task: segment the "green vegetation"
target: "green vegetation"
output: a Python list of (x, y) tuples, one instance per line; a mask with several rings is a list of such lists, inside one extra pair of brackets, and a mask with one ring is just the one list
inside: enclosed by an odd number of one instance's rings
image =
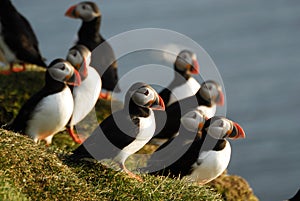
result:
[[(208, 201), (227, 200), (256, 200), (251, 190), (246, 182), (241, 178), (223, 175), (215, 182), (210, 185), (200, 186), (189, 183), (183, 180), (176, 180), (163, 177), (158, 177), (150, 176), (145, 174), (141, 175), (144, 181), (142, 183), (130, 178), (122, 172), (117, 172), (108, 168), (96, 162), (90, 162), (72, 163), (66, 159), (68, 154), (78, 146), (72, 140), (66, 132), (61, 132), (54, 137), (52, 145), (48, 147), (43, 143), (36, 144), (28, 137), (2, 129), (0, 129), (0, 200), (204, 200)], [(16, 73), (6, 76), (0, 75), (0, 125), (7, 123), (16, 116), (21, 106), (31, 95), (39, 90), (43, 85), (44, 71), (26, 71), (28, 72)], [(96, 106), (97, 118), (100, 121), (110, 114), (110, 103), (105, 101), (99, 101)], [(224, 179), (231, 182), (224, 182)]]

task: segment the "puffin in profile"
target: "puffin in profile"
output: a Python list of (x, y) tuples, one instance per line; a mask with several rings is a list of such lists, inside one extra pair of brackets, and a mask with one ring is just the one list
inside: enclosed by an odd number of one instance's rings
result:
[(152, 137), (155, 131), (155, 119), (153, 110), (165, 110), (164, 102), (154, 89), (145, 83), (135, 83), (130, 87), (125, 96), (124, 107), (123, 109), (112, 113), (111, 115), (101, 122), (98, 128), (93, 132), (91, 136), (84, 141), (73, 153), (70, 157), (71, 160), (76, 161), (83, 159), (93, 159), (100, 160), (112, 158), (120, 167), (125, 172), (131, 177), (142, 181), (142, 179), (128, 170), (125, 166), (125, 160), (130, 156), (142, 148)]
[[(194, 133), (196, 135), (193, 142), (183, 145), (188, 147), (186, 152), (177, 160), (170, 165), (160, 170), (152, 172), (149, 174), (167, 176), (174, 178), (178, 177), (181, 178), (185, 177), (190, 181), (199, 183), (200, 184), (205, 184), (221, 175), (226, 169), (229, 163), (231, 155), (231, 147), (229, 141), (226, 139), (236, 139), (245, 138), (245, 132), (239, 124), (224, 117), (220, 117), (216, 116), (203, 122), (199, 122), (199, 125), (195, 124), (195, 116), (200, 115), (196, 110), (194, 115), (189, 113), (187, 115), (182, 117), (183, 124), (188, 127), (187, 129)], [(187, 122), (191, 120), (191, 124)], [(202, 117), (197, 119), (203, 119)]]
[(106, 93), (101, 93), (100, 97), (104, 99), (110, 99), (110, 91), (120, 92), (120, 89), (118, 85), (118, 81), (117, 64), (114, 52), (112, 48), (108, 42), (103, 38), (99, 31), (100, 31), (101, 18), (102, 16), (100, 11), (97, 5), (93, 2), (85, 1), (72, 6), (66, 11), (65, 16), (82, 20), (82, 24), (77, 34), (78, 38), (77, 44), (81, 44), (87, 47), (92, 52), (97, 46), (97, 54), (92, 56), (92, 61), (93, 65), (99, 73), (101, 77), (102, 81), (102, 88), (108, 91)]
[(168, 106), (177, 101), (188, 97), (194, 95), (199, 90), (200, 86), (200, 84), (190, 75), (195, 74), (199, 74), (199, 65), (197, 59), (196, 54), (188, 50), (182, 50), (177, 56), (174, 65), (174, 71), (175, 73), (173, 81), (166, 88), (162, 90), (159, 94), (163, 99), (166, 105), (167, 106)]
[(77, 86), (82, 82), (78, 71), (68, 62), (62, 59), (56, 59), (52, 61), (47, 69), (45, 76), (45, 86), (40, 91), (35, 94), (23, 105), (18, 114), (12, 123), (8, 125), (8, 129), (30, 136), (36, 142), (41, 140), (45, 140), (47, 145), (51, 144), (53, 136), (58, 132), (64, 129), (72, 114), (74, 105), (71, 91), (67, 84)]
[(101, 89), (102, 82), (99, 74), (94, 68), (90, 66), (90, 61), (91, 53), (88, 48), (82, 45), (76, 45), (69, 49), (66, 60), (70, 62), (75, 68), (79, 72), (81, 79), (81, 86), (75, 86), (71, 85), (70, 87), (73, 95), (74, 102), (74, 106), (73, 113), (69, 122), (67, 125), (67, 130), (72, 137), (74, 141), (81, 144), (83, 140), (79, 136), (75, 134), (74, 126), (86, 117), (94, 107), (98, 99)]
[[(38, 47), (38, 41), (36, 36), (31, 26), (25, 17), (19, 13), (16, 9), (12, 4), (10, 0), (1, 0), (0, 3), (0, 50), (3, 54), (6, 60), (10, 64), (10, 69), (0, 72), (2, 74), (8, 74), (12, 72), (17, 72), (22, 71), (26, 69), (26, 63), (35, 64), (42, 67), (46, 67)], [(23, 69), (14, 68), (14, 63), (18, 63), (22, 64)]]
[(180, 127), (180, 122), (181, 116), (193, 109), (198, 108), (196, 109), (201, 110), (206, 117), (209, 118), (213, 117), (215, 114), (217, 105), (221, 106), (224, 105), (224, 96), (221, 85), (214, 81), (209, 80), (202, 83), (200, 88), (195, 95), (191, 96), (175, 102), (166, 108), (165, 112), (157, 111), (155, 114), (157, 120), (156, 124), (157, 124), (156, 134), (153, 138), (150, 143), (153, 144), (161, 144), (162, 141), (167, 141), (172, 138), (176, 136)]

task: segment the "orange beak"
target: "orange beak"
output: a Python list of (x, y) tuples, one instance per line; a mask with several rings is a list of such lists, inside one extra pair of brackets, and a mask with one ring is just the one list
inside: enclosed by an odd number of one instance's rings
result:
[(67, 79), (66, 82), (68, 85), (77, 86), (79, 86), (81, 83), (81, 78), (79, 72), (75, 69), (74, 68), (74, 72), (73, 75), (69, 78), (65, 78)]
[(225, 101), (224, 95), (222, 91), (219, 91), (219, 99), (217, 103), (217, 105), (222, 106), (224, 105)]
[(76, 6), (78, 5), (74, 5), (72, 6), (66, 11), (65, 16), (67, 16), (71, 18), (78, 18), (79, 15), (78, 14), (76, 11)]
[(199, 64), (197, 60), (195, 59), (193, 59), (193, 65), (190, 72), (192, 73), (190, 74), (199, 74)]
[(158, 94), (158, 97), (156, 101), (152, 104), (151, 109), (156, 110), (163, 110), (164, 112), (165, 108), (165, 105), (163, 100)]
[(232, 138), (235, 139), (242, 138), (242, 139), (246, 137), (245, 133), (243, 129), (238, 123), (234, 122), (233, 121), (233, 125), (236, 127), (237, 131), (237, 135), (234, 137)]

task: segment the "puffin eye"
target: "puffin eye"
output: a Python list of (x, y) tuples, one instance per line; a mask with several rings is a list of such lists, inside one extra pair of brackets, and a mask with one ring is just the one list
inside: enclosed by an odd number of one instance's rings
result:
[(82, 5), (82, 9), (86, 9), (86, 5)]
[(77, 54), (76, 50), (73, 54), (73, 56), (76, 56)]
[(64, 71), (65, 69), (65, 65), (63, 65), (60, 69)]
[(194, 119), (196, 119), (197, 116), (195, 112), (192, 117)]
[(149, 94), (149, 90), (147, 89), (144, 93), (144, 95), (148, 96)]

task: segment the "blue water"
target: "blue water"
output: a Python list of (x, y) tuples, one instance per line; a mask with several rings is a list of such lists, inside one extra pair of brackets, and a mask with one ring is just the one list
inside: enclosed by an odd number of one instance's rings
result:
[[(105, 37), (109, 38), (123, 32), (138, 28), (156, 27), (173, 30), (183, 34), (194, 40), (206, 50), (215, 62), (223, 79), (227, 98), (227, 116), (241, 124), (245, 130), (248, 139), (232, 142), (233, 153), (231, 162), (229, 166), (229, 173), (240, 175), (247, 179), (257, 196), (262, 200), (281, 200), (289, 198), (300, 186), (300, 159), (299, 155), (300, 129), (300, 78), (300, 1), (292, 0), (257, 0), (247, 1), (229, 0), (225, 1), (219, 0), (183, 0), (162, 1), (156, 0), (148, 1), (136, 0), (126, 1), (122, 0), (106, 1), (102, 0), (97, 2), (101, 9), (103, 15), (102, 32)], [(33, 0), (29, 1), (13, 0), (14, 5), (28, 18), (36, 32), (40, 42), (40, 50), (49, 62), (56, 57), (64, 57), (79, 27), (79, 21), (64, 17), (64, 13), (67, 8), (78, 1), (56, 0)], [(129, 69), (124, 68), (120, 72), (120, 76)], [(122, 61), (118, 67), (122, 69)]]

